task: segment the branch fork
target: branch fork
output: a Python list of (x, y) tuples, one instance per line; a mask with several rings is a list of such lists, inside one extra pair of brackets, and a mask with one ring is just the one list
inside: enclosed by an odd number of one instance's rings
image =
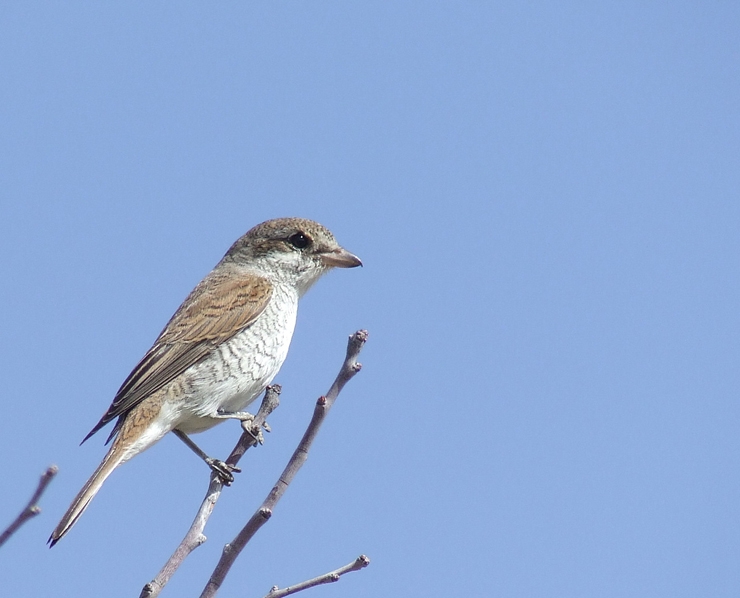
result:
[[(350, 335), (344, 362), (328, 393), (318, 399), (310, 422), (302, 438), (278, 480), (261, 505), (233, 540), (224, 547), (221, 557), (202, 593), (200, 598), (212, 598), (218, 591), (235, 560), (254, 535), (272, 516), (274, 508), (306, 460), (311, 446), (326, 416), (343, 388), (362, 368), (357, 359), (368, 337), (366, 329)], [(207, 493), (186, 536), (154, 580), (144, 586), (139, 598), (152, 598), (159, 595), (162, 589), (189, 554), (206, 540), (203, 530), (221, 493), (223, 484), (216, 474), (212, 472)], [(261, 428), (269, 429), (264, 420), (279, 404), (280, 385), (273, 385), (267, 389), (258, 413), (251, 422), (241, 422), (244, 430), (238, 442), (225, 462), (230, 466), (235, 466), (247, 450), (261, 441)], [(353, 563), (312, 580), (281, 590), (273, 588), (266, 598), (279, 598), (307, 588), (338, 580), (340, 576), (348, 572), (360, 570), (369, 564), (369, 559), (362, 554)]]

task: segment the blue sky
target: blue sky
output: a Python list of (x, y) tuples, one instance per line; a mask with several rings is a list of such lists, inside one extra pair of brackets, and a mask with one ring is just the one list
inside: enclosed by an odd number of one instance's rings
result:
[[(225, 492), (206, 530), (208, 542), (191, 555), (162, 596), (198, 595), (222, 549), (267, 494), (341, 362), (347, 335), (360, 327), (371, 331), (362, 373), (344, 390), (304, 467), (271, 519), (237, 562), (219, 596), (259, 596), (369, 554), (371, 567), (312, 593), (318, 596), (736, 596), (740, 586), (739, 379), (740, 8), (730, 2), (267, 3), (37, 3), (6, 3), (0, 10), (0, 376), (0, 516), (10, 522), (50, 462), (61, 469), (42, 501), (43, 511), (0, 552), (0, 586), (11, 596), (136, 595), (180, 541), (206, 489), (208, 471), (172, 437), (117, 470), (69, 536), (49, 551), (44, 541), (104, 452), (102, 436), (78, 446), (183, 298), (241, 234), (263, 219), (292, 215), (318, 219), (366, 263), (362, 270), (333, 272), (305, 297), (289, 358), (277, 379), (284, 391), (266, 444), (248, 456), (237, 482)], [(196, 438), (211, 454), (226, 455), (238, 436), (238, 425), (226, 423)]]

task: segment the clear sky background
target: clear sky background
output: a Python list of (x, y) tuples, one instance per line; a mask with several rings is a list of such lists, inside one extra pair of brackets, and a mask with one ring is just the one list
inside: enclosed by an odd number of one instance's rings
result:
[[(735, 597), (740, 587), (740, 416), (738, 362), (740, 355), (740, 8), (736, 2), (247, 2), (4, 3), (0, 11), (0, 527), (17, 515), (47, 464), (61, 469), (42, 501), (43, 512), (0, 550), (0, 585), (4, 596), (136, 596), (180, 541), (205, 491), (209, 471), (173, 436), (116, 471), (72, 532), (51, 551), (44, 541), (104, 453), (104, 433), (78, 446), (183, 298), (239, 235), (266, 218), (297, 215), (319, 220), (366, 263), (365, 269), (332, 272), (303, 299), (290, 356), (277, 379), (285, 389), (266, 444), (248, 456), (236, 483), (225, 491), (206, 530), (208, 542), (191, 555), (162, 596), (197, 596), (227, 542), (267, 494), (342, 361), (347, 335), (361, 327), (371, 331), (362, 373), (345, 389), (299, 475), (270, 521), (238, 560), (219, 596), (262, 597), (274, 583), (283, 586), (323, 573), (367, 553), (371, 567), (311, 596)], [(224, 457), (240, 434), (232, 421), (196, 438), (211, 453)]]

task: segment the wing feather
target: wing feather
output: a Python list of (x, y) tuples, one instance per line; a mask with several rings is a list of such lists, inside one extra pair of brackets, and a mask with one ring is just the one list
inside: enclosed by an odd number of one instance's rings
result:
[(84, 442), (114, 418), (123, 416), (146, 398), (172, 381), (190, 367), (207, 357), (215, 348), (252, 324), (264, 310), (272, 294), (272, 285), (267, 279), (253, 274), (235, 276), (233, 272), (217, 271), (208, 275), (191, 293), (176, 312), (150, 349), (120, 387), (106, 413), (85, 438)]

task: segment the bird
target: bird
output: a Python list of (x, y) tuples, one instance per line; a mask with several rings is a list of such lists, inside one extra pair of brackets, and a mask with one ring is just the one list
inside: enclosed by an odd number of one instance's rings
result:
[[(74, 499), (47, 541), (53, 547), (74, 525), (115, 468), (149, 448), (171, 431), (199, 452), (187, 435), (207, 430), (228, 419), (248, 420), (251, 416), (242, 411), (261, 394), (276, 376), (286, 358), (296, 322), (298, 301), (321, 276), (332, 269), (362, 266), (361, 260), (338, 244), (333, 234), (317, 221), (292, 217), (269, 220), (254, 227), (236, 241), (209, 274), (194, 288), (174, 314), (151, 347), (125, 380), (105, 413), (84, 439), (83, 443), (112, 420), (117, 420), (105, 444), (113, 441), (105, 457)], [(233, 470), (221, 461), (208, 458), (201, 450), (201, 455), (227, 484)]]

